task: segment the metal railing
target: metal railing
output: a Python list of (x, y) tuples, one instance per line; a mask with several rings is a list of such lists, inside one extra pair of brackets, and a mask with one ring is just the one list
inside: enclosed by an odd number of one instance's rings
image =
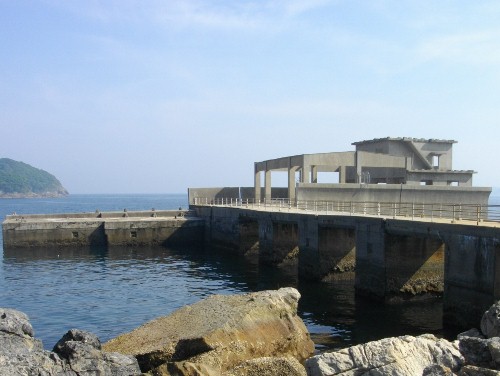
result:
[(240, 207), (259, 209), (299, 211), (311, 212), (318, 214), (330, 214), (378, 216), (382, 217), (432, 220), (445, 219), (455, 221), (459, 220), (476, 222), (478, 224), (485, 221), (500, 222), (500, 205), (451, 204), (432, 204), (403, 202), (399, 203), (377, 202), (333, 201), (318, 200), (314, 201), (297, 201), (286, 198), (274, 198), (270, 200), (262, 200), (231, 198), (213, 198), (195, 197), (193, 205)]

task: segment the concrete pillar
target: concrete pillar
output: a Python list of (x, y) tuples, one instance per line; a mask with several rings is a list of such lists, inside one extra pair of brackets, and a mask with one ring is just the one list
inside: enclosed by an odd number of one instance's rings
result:
[(256, 202), (260, 202), (261, 196), (261, 172), (257, 170), (257, 167), (255, 167), (254, 184), (254, 197)]
[(346, 166), (340, 166), (339, 169), (339, 183), (344, 184), (346, 183)]
[(320, 262), (318, 238), (318, 217), (311, 215), (301, 215), (298, 221), (299, 241), (299, 258), (298, 273), (300, 278), (311, 280), (321, 280), (320, 267)]
[(270, 201), (271, 199), (271, 191), (272, 187), (271, 182), (271, 170), (266, 170), (265, 173), (265, 195), (264, 200), (266, 201)]
[(317, 174), (318, 176), (318, 170), (317, 166), (312, 166), (312, 173), (311, 182), (314, 183), (318, 183)]
[(296, 193), (295, 174), (296, 170), (297, 172), (297, 167), (289, 167), (288, 172), (288, 197), (290, 201), (290, 202), (294, 203), (296, 198)]
[(357, 177), (355, 178), (357, 179), (356, 181), (357, 183), (361, 183), (362, 181), (362, 160), (360, 152), (355, 152), (356, 173)]
[(446, 244), (445, 253), (445, 288), (443, 298), (443, 318), (445, 322), (465, 327), (477, 326), (481, 319), (483, 313), (496, 301), (500, 299), (500, 241), (494, 236), (477, 236), (453, 234), (441, 234)]
[(301, 174), (300, 181), (302, 183), (310, 183), (311, 173), (311, 166), (303, 166), (301, 170)]
[(356, 268), (355, 285), (356, 293), (377, 298), (383, 300), (386, 294), (386, 276), (385, 253), (385, 240), (384, 221), (380, 219), (365, 219), (357, 223), (356, 234)]

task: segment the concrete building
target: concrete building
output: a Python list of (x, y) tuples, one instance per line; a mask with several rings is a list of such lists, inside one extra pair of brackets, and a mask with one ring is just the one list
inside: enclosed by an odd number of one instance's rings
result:
[[(486, 205), (491, 188), (472, 188), (472, 177), (475, 172), (471, 170), (452, 170), (452, 151), (454, 140), (421, 139), (411, 138), (394, 138), (388, 137), (352, 143), (356, 151), (295, 155), (255, 163), (254, 174), (254, 197), (256, 201), (272, 199), (272, 171), (288, 171), (288, 197), (291, 201), (302, 200), (352, 200), (356, 194), (356, 201), (393, 201), (394, 189), (407, 192), (413, 191), (411, 195), (406, 194), (408, 202), (418, 201), (428, 203), (452, 202), (456, 203), (460, 202)], [(321, 184), (317, 177), (320, 172), (336, 173), (338, 177), (338, 184)], [(359, 195), (360, 183), (370, 193), (363, 195)], [(415, 195), (424, 196), (430, 192), (439, 193), (436, 195), (415, 199)], [(264, 175), (264, 188), (262, 193), (262, 175)], [(466, 191), (465, 196), (455, 194)], [(448, 197), (443, 200), (444, 194)]]

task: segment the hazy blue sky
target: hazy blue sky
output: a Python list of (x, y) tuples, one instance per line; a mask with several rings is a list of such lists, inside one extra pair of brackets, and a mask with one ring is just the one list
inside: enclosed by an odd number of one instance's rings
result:
[(71, 193), (154, 193), (185, 192), (187, 187), (253, 185), (253, 162), (283, 156), (307, 153), (354, 150), (353, 141), (390, 136), (454, 139), (454, 169), (475, 169), (474, 186), (500, 186), (499, 162), (500, 136), (500, 1), (401, 1), (310, 0), (302, 1), (196, 1), (0, 0), (0, 156), (22, 161), (55, 174)]

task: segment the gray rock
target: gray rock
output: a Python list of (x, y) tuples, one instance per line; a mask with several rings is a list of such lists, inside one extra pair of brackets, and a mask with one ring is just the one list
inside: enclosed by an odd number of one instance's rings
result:
[(489, 308), (483, 315), (481, 322), (481, 331), (487, 338), (498, 337), (500, 336), (500, 301), (498, 301)]
[(492, 359), (491, 354), (488, 347), (488, 340), (474, 337), (461, 337), (459, 341), (459, 349), (465, 360), (465, 364), (483, 367), (488, 367), (492, 364)]
[(457, 375), (460, 376), (500, 376), (500, 372), (499, 371), (483, 368), (470, 365), (466, 365), (459, 371)]
[(457, 339), (459, 340), (463, 337), (468, 337), (479, 338), (484, 339), (485, 337), (482, 333), (482, 332), (475, 328), (474, 328), (462, 333), (461, 333), (457, 335)]
[(0, 308), (0, 375), (19, 376), (89, 376), (93, 375), (112, 376), (139, 375), (140, 371), (137, 360), (133, 357), (103, 352), (98, 338), (90, 333), (74, 329), (65, 334), (55, 347), (53, 353), (43, 349), (42, 342), (33, 337), (33, 330), (27, 316), (23, 313), (15, 310)]
[(52, 375), (71, 376), (76, 375), (63, 360), (56, 355), (44, 350), (41, 342), (33, 337), (33, 329), (26, 314), (12, 309), (0, 308), (0, 375), (18, 376), (23, 375), (39, 375), (48, 376)]
[(306, 361), (306, 367), (309, 376), (340, 375), (422, 375), (427, 366), (440, 365), (455, 371), (461, 368), (464, 360), (458, 349), (456, 344), (443, 339), (439, 339), (432, 335), (427, 334), (418, 337), (406, 336), (385, 339), (351, 347), (338, 351), (314, 356)]
[(488, 349), (490, 353), (492, 360), (495, 365), (495, 369), (500, 369), (500, 339), (499, 337), (495, 337), (488, 340)]

